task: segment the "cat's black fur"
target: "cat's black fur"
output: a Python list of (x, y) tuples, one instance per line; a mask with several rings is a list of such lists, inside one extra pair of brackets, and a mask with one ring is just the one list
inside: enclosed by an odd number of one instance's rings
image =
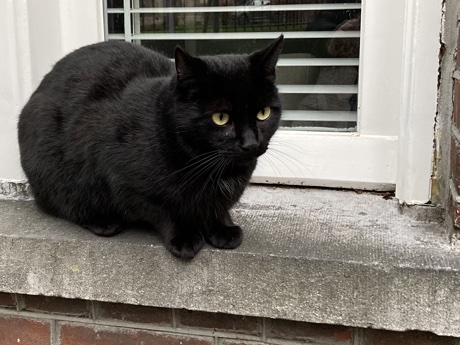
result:
[[(217, 248), (236, 248), (242, 241), (242, 229), (232, 222), (228, 211), (240, 198), (256, 165), (257, 158), (266, 151), (270, 139), (277, 129), (281, 113), (281, 104), (275, 84), (275, 66), (282, 47), (281, 37), (266, 48), (248, 55), (229, 55), (193, 57), (177, 47), (175, 53), (175, 63), (157, 53), (137, 45), (121, 42), (104, 42), (81, 48), (61, 59), (45, 77), (20, 114), (18, 129), (22, 166), (28, 178), (38, 204), (44, 211), (78, 224), (100, 235), (110, 236), (120, 232), (127, 223), (139, 221), (147, 222), (160, 233), (166, 246), (175, 256), (190, 259), (201, 249), (205, 240)], [(220, 127), (210, 119), (215, 112), (227, 112), (230, 116), (229, 123)], [(272, 109), (268, 120), (261, 121), (256, 118), (257, 113), (268, 106)]]

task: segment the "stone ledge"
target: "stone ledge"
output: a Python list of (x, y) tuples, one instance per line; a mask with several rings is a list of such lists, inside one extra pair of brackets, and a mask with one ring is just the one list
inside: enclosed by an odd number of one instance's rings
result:
[(31, 201), (0, 201), (0, 291), (16, 293), (53, 296), (245, 315), (396, 330), (423, 330), (450, 336), (460, 336), (460, 254), (450, 245), (442, 225), (418, 221), (399, 212), (398, 203), (377, 195), (325, 190), (263, 187), (251, 187), (234, 210), (235, 219), (245, 228), (245, 240), (241, 247), (230, 252), (207, 247), (191, 262), (178, 261), (164, 249), (154, 232), (134, 229), (112, 238), (100, 238), (72, 224), (41, 214)]

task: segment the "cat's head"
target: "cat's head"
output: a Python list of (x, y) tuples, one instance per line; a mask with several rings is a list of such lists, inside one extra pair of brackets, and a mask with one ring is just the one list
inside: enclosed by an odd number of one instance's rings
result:
[(283, 36), (280, 37), (264, 49), (245, 55), (224, 55), (197, 57), (192, 57), (180, 48), (175, 51), (176, 76), (175, 126), (183, 141), (200, 152), (216, 151), (222, 156), (233, 160), (238, 163), (255, 162), (256, 158), (266, 151), (269, 141), (277, 129), (281, 115), (281, 103), (275, 83), (275, 68), (283, 43)]

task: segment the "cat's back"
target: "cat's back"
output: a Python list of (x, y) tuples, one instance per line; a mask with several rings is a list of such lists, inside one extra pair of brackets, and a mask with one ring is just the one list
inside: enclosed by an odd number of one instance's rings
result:
[(51, 72), (47, 74), (37, 89), (36, 93), (52, 93), (54, 99), (58, 95), (68, 96), (72, 93), (76, 96), (83, 95), (96, 100), (105, 97), (117, 98), (131, 80), (140, 77), (162, 77), (171, 75), (174, 71), (174, 64), (163, 55), (138, 45), (120, 41), (110, 41), (98, 43), (81, 48), (69, 54), (57, 62)]
[(124, 93), (132, 82), (141, 78), (149, 79), (170, 76), (174, 73), (174, 63), (164, 56), (141, 46), (125, 42), (115, 41), (98, 43), (80, 48), (69, 54), (57, 62), (50, 72), (46, 75), (23, 109), (19, 117), (18, 128), (20, 149), (24, 157), (23, 163), (27, 164), (27, 155), (40, 156), (48, 156), (50, 151), (58, 147), (62, 148), (67, 154), (80, 143), (93, 139), (91, 130), (98, 131), (106, 130), (113, 125), (113, 119), (121, 116), (120, 105)]

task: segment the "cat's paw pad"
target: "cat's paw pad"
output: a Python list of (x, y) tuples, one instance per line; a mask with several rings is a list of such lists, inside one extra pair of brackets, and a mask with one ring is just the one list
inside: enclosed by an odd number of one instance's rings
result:
[(234, 225), (235, 226), (220, 226), (214, 229), (207, 234), (207, 241), (213, 246), (217, 248), (226, 249), (233, 249), (237, 247), (242, 243), (243, 235), (242, 229), (238, 226)]
[(186, 236), (182, 235), (183, 236), (177, 236), (171, 239), (166, 245), (167, 249), (175, 256), (182, 259), (189, 260), (193, 258), (201, 249), (204, 245), (205, 242), (202, 233), (195, 234)]
[(116, 235), (123, 231), (123, 226), (119, 224), (100, 225), (86, 224), (82, 226), (89, 230), (98, 236), (109, 237)]

